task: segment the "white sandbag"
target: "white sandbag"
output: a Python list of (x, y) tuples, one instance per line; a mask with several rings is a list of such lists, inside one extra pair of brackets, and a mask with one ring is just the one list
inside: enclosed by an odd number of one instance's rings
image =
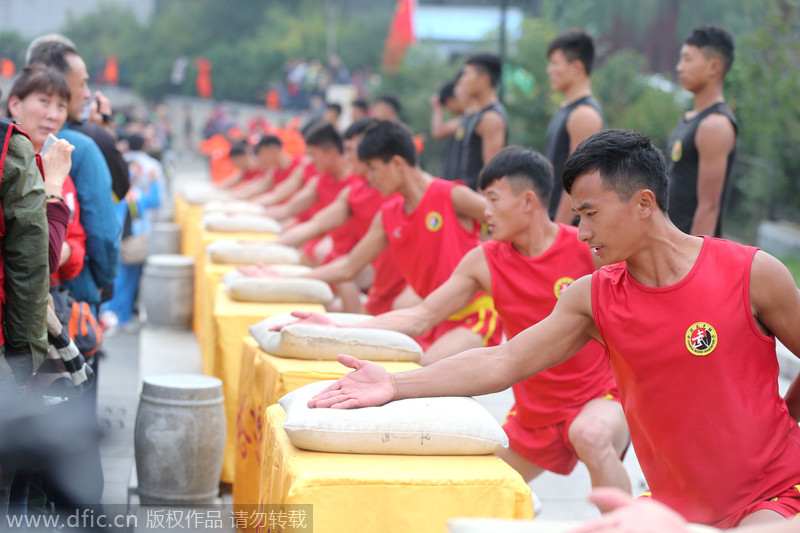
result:
[(292, 444), (296, 447), (313, 451), (368, 454), (433, 455), (480, 455), (493, 453), (508, 445), (508, 439), (501, 426), (488, 411), (471, 397), (414, 398), (390, 402), (382, 406), (353, 409), (336, 409), (308, 408), (307, 403), (312, 396), (334, 381), (322, 381), (307, 385), (285, 395), (278, 401), (286, 412), (285, 430)]
[(281, 224), (272, 218), (255, 215), (233, 215), (225, 213), (210, 213), (203, 216), (203, 224), (206, 231), (227, 232), (273, 233), (277, 234), (281, 232)]
[(215, 188), (210, 182), (183, 182), (178, 187), (178, 192), (187, 203), (193, 205), (202, 205), (214, 201), (218, 201), (222, 199), (226, 199), (230, 196), (228, 192)]
[(244, 277), (227, 284), (228, 295), (233, 301), (267, 303), (318, 303), (322, 304), (330, 302), (334, 296), (330, 286), (326, 283), (318, 280), (301, 278), (266, 278)]
[(237, 214), (248, 214), (261, 215), (266, 212), (266, 208), (262, 205), (251, 202), (238, 200), (228, 201), (221, 201), (217, 200), (206, 203), (203, 207), (204, 213), (215, 213), (219, 212)]
[[(313, 268), (303, 265), (270, 265), (269, 268), (277, 273), (282, 277), (296, 277), (311, 271)], [(258, 278), (258, 276), (250, 276), (236, 269), (226, 274), (222, 277), (222, 282), (227, 286), (236, 281), (245, 278), (250, 278), (254, 277)]]
[[(405, 361), (418, 362), (424, 351), (415, 340), (405, 334), (389, 330), (362, 328), (308, 325), (304, 324), (288, 325), (280, 331), (269, 331), (272, 326), (298, 320), (291, 316), (279, 322), (276, 316), (249, 327), (250, 333), (263, 349), (270, 354), (280, 357), (311, 360), (336, 360), (338, 355), (344, 353), (358, 358), (374, 361)], [(341, 325), (349, 325), (365, 320), (369, 316), (332, 313), (324, 315)]]
[(214, 264), (230, 264), (241, 265), (264, 264), (283, 264), (292, 265), (300, 263), (300, 252), (294, 248), (278, 244), (262, 242), (245, 242), (226, 240), (212, 243), (207, 246), (206, 250), (210, 262)]

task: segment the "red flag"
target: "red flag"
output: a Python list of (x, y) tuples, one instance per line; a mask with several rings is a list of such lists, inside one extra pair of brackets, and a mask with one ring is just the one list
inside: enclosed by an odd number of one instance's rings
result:
[(11, 59), (5, 58), (0, 58), (0, 77), (5, 78), (11, 78), (15, 75), (16, 69), (15, 63)]
[(383, 59), (383, 67), (389, 70), (395, 70), (399, 67), (406, 49), (416, 41), (413, 24), (413, 19), (415, 4), (415, 0), (398, 0), (385, 44), (385, 51)]
[(118, 60), (116, 54), (110, 54), (107, 59), (105, 65), (104, 73), (105, 83), (113, 85), (118, 85), (119, 81), (119, 71)]
[(207, 58), (200, 56), (197, 57), (195, 62), (197, 69), (196, 86), (198, 94), (201, 98), (208, 99), (212, 98), (213, 94), (213, 90), (210, 72), (211, 72), (211, 63)]

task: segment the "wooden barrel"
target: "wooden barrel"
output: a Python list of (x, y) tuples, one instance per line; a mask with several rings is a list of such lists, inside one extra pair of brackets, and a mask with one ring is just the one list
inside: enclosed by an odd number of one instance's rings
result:
[(160, 254), (147, 257), (143, 272), (141, 294), (148, 325), (181, 329), (190, 329), (192, 321), (193, 300), (194, 292), (194, 261), (191, 257), (174, 254)]
[(134, 439), (139, 496), (142, 504), (198, 504), (213, 503), (218, 494), (225, 442), (225, 420), (221, 380), (214, 377), (195, 374), (164, 374), (145, 377), (136, 419)]
[(152, 255), (167, 254), (180, 254), (181, 249), (180, 234), (180, 227), (176, 224), (172, 222), (157, 222), (152, 225), (150, 233), (148, 237), (148, 245), (147, 250), (148, 256)]

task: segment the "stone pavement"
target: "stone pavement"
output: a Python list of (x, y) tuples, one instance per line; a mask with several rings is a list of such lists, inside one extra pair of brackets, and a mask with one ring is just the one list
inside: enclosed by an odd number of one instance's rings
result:
[[(177, 372), (200, 373), (199, 348), (192, 332), (155, 329), (144, 327), (139, 333), (121, 332), (105, 340), (106, 357), (102, 360), (98, 385), (98, 412), (100, 423), (106, 434), (101, 444), (101, 455), (105, 479), (104, 503), (115, 506), (127, 504), (134, 460), (133, 434), (142, 376)], [(579, 463), (574, 472), (568, 476), (545, 473), (530, 484), (542, 500), (543, 506), (539, 518), (550, 521), (575, 521), (597, 516), (597, 510), (585, 501), (591, 487), (587, 469)], [(479, 397), (480, 401), (501, 421), (514, 399), (509, 389), (501, 393)], [(779, 356), (783, 373), (780, 381), (781, 391), (785, 391), (790, 379), (800, 368), (800, 361), (781, 348)], [(195, 160), (179, 160), (176, 166), (178, 179), (204, 179), (203, 166)], [(632, 481), (634, 494), (646, 489), (634, 452), (630, 449), (624, 462)], [(231, 503), (230, 491), (222, 493), (222, 502)], [(137, 531), (146, 531), (141, 525)]]

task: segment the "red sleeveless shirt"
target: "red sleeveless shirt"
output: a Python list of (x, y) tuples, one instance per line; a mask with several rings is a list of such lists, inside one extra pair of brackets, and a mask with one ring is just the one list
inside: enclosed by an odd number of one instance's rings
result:
[(768, 499), (800, 482), (800, 430), (778, 392), (778, 368), (774, 338), (760, 333), (752, 315), (750, 299), (750, 276), (752, 260), (757, 249), (706, 237), (694, 267), (682, 281), (667, 287), (645, 287), (632, 278), (623, 263), (598, 270), (592, 278), (592, 306), (595, 323), (607, 346), (636, 453), (654, 498), (674, 508), (692, 522), (713, 524), (757, 501)]
[(462, 225), (457, 217), (451, 196), (451, 192), (456, 183), (434, 178), (426, 190), (418, 206), (409, 214), (404, 213), (404, 198), (398, 197), (387, 201), (381, 208), (383, 226), (389, 241), (391, 250), (402, 273), (409, 284), (420, 297), (425, 298), (448, 279), (463, 256), (471, 249), (479, 244), (479, 225), (476, 220), (472, 231), (467, 231)]
[[(577, 239), (577, 228), (559, 224), (559, 232), (553, 244), (539, 257), (527, 257), (517, 252), (510, 242), (490, 241), (482, 244), (491, 275), (492, 293), (495, 307), (500, 315), (506, 336), (509, 339), (545, 318), (551, 313), (563, 290), (575, 280), (595, 271), (589, 247)], [(526, 427), (535, 428), (554, 424), (569, 418), (570, 412), (592, 400), (616, 389), (606, 350), (599, 342), (592, 340), (575, 355), (565, 362), (544, 371), (513, 386), (517, 414)]]
[[(396, 297), (402, 292), (406, 284), (405, 279), (389, 249), (385, 249), (372, 263), (374, 271), (373, 281), (365, 307), (370, 314), (377, 315), (392, 310), (392, 305)], [(359, 240), (366, 234), (375, 216), (383, 204), (400, 195), (394, 195), (386, 200), (378, 189), (370, 187), (365, 178), (351, 184), (348, 196), (348, 204), (351, 214), (351, 218), (348, 224), (354, 223)]]

